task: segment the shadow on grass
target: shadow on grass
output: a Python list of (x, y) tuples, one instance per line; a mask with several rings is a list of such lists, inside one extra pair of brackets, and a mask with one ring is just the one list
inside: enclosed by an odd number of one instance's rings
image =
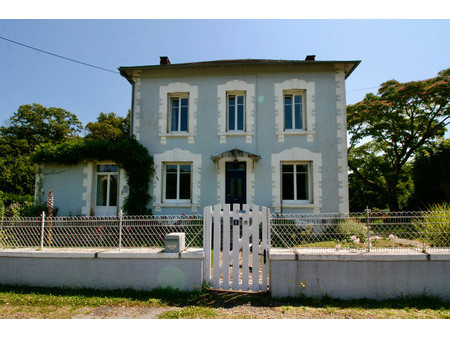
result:
[(45, 296), (68, 298), (73, 305), (79, 305), (76, 300), (82, 300), (83, 305), (92, 298), (91, 306), (103, 305), (105, 301), (116, 303), (132, 303), (138, 306), (146, 306), (158, 304), (163, 305), (181, 307), (195, 306), (215, 308), (221, 307), (228, 308), (244, 305), (259, 307), (304, 306), (316, 308), (338, 307), (344, 309), (358, 308), (365, 309), (402, 309), (409, 308), (437, 310), (441, 309), (450, 310), (450, 302), (434, 297), (427, 296), (407, 297), (385, 300), (360, 299), (356, 300), (342, 300), (330, 297), (326, 295), (321, 298), (309, 298), (301, 296), (294, 298), (272, 298), (269, 293), (253, 293), (218, 291), (205, 288), (197, 292), (184, 292), (168, 288), (145, 291), (139, 291), (128, 289), (119, 289), (111, 290), (80, 288), (59, 288), (33, 287), (18, 285), (0, 285), (0, 306), (4, 294), (12, 294), (16, 296), (31, 297), (38, 297), (41, 302), (45, 302)]

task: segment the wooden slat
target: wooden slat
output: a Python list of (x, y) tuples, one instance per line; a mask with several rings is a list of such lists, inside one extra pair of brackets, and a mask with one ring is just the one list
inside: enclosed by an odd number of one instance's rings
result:
[(229, 268), (230, 262), (230, 205), (226, 203), (223, 207), (223, 234), (222, 241), (223, 245), (222, 260), (222, 288), (228, 291), (229, 287), (230, 278), (229, 276), (230, 266)]
[(211, 239), (212, 221), (211, 217), (212, 213), (212, 207), (210, 206), (204, 208), (204, 224), (203, 235), (204, 251), (205, 255), (203, 271), (204, 271), (203, 280), (206, 284), (209, 284), (211, 280)]
[(219, 289), (220, 285), (220, 248), (221, 226), (221, 205), (215, 205), (213, 211), (214, 233), (214, 238), (213, 261), (213, 271), (212, 284), (214, 289)]
[(250, 224), (250, 209), (249, 205), (244, 205), (242, 209), (246, 212), (242, 214), (242, 237), (241, 241), (242, 245), (242, 291), (248, 291), (249, 287), (249, 246), (250, 228), (249, 230)]
[[(267, 292), (267, 274), (268, 252), (268, 235), (269, 223), (268, 225), (269, 219), (269, 211), (267, 207), (263, 207), (262, 210), (262, 251), (266, 256), (265, 258), (263, 255), (262, 266), (262, 280), (261, 291), (265, 292), (266, 290)], [(266, 259), (266, 263), (264, 263), (264, 258)]]
[(252, 246), (252, 280), (251, 287), (252, 291), (259, 292), (259, 227), (261, 220), (261, 214), (259, 211), (259, 206), (253, 205), (252, 207), (253, 211), (253, 215), (251, 229), (253, 245)]
[[(240, 241), (240, 225), (235, 225), (233, 220), (233, 240), (232, 259), (232, 286), (233, 290), (239, 290), (239, 261)], [(232, 220), (238, 217), (239, 204), (233, 204)]]

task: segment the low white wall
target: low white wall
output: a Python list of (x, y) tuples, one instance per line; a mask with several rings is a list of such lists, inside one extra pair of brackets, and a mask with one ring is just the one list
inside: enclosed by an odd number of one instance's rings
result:
[(302, 294), (309, 297), (321, 297), (326, 294), (332, 297), (343, 299), (358, 299), (362, 298), (377, 299), (395, 298), (405, 296), (417, 296), (424, 295), (437, 296), (446, 300), (450, 300), (450, 254), (395, 254), (366, 253), (360, 254), (305, 254), (279, 251), (272, 249), (270, 255), (270, 289), (272, 296), (279, 297), (298, 296)]
[(149, 290), (160, 287), (170, 287), (182, 290), (200, 290), (202, 283), (203, 261), (204, 255), (202, 250), (191, 249), (179, 254), (172, 254), (160, 252), (125, 252), (121, 251), (79, 252), (0, 252), (0, 284), (54, 287), (81, 287), (103, 289), (130, 288), (140, 290)]

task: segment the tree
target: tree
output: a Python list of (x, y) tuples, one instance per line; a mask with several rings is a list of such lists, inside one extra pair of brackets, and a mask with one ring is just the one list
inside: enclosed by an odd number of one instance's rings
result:
[(413, 165), (412, 174), (412, 178), (414, 182), (414, 193), (411, 199), (409, 207), (412, 209), (425, 209), (432, 205), (450, 202), (450, 139), (446, 139), (439, 143), (434, 147), (422, 150), (416, 157)]
[(450, 119), (449, 113), (450, 75), (450, 69), (439, 72), (437, 77), (426, 80), (403, 83), (393, 80), (381, 84), (377, 95), (370, 93), (360, 102), (347, 107), (347, 118), (350, 136), (350, 145), (348, 151), (348, 162), (350, 170), (367, 188), (381, 197), (392, 211), (399, 210), (403, 205), (399, 189), (405, 188), (405, 175), (408, 176), (405, 168), (416, 152), (432, 144), (443, 137)]
[(88, 132), (85, 137), (89, 140), (99, 140), (103, 139), (113, 141), (117, 141), (125, 136), (129, 135), (130, 123), (130, 111), (125, 118), (118, 116), (112, 112), (108, 114), (101, 113), (97, 118), (97, 122), (91, 122), (86, 125), (86, 129)]
[(18, 111), (11, 116), (6, 126), (0, 126), (0, 190), (9, 193), (20, 195), (33, 194), (35, 179), (35, 166), (30, 159), (31, 155), (39, 145), (47, 143), (58, 144), (70, 139), (77, 138), (79, 133), (82, 129), (82, 125), (75, 115), (63, 109), (54, 107), (48, 108), (38, 104), (31, 105), (23, 105), (19, 107)]

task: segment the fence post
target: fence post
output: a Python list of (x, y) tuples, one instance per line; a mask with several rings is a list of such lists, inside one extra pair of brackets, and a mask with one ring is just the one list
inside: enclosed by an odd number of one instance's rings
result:
[(40, 245), (40, 249), (43, 250), (44, 238), (44, 233), (45, 217), (45, 211), (42, 211), (41, 220), (41, 236)]
[(366, 217), (367, 235), (367, 241), (368, 245), (367, 248), (367, 252), (370, 252), (370, 221), (369, 219), (370, 215), (370, 210), (367, 205), (366, 210)]
[(123, 224), (122, 226), (123, 220), (123, 214), (121, 208), (119, 211), (119, 251), (121, 250), (122, 242), (122, 230)]

